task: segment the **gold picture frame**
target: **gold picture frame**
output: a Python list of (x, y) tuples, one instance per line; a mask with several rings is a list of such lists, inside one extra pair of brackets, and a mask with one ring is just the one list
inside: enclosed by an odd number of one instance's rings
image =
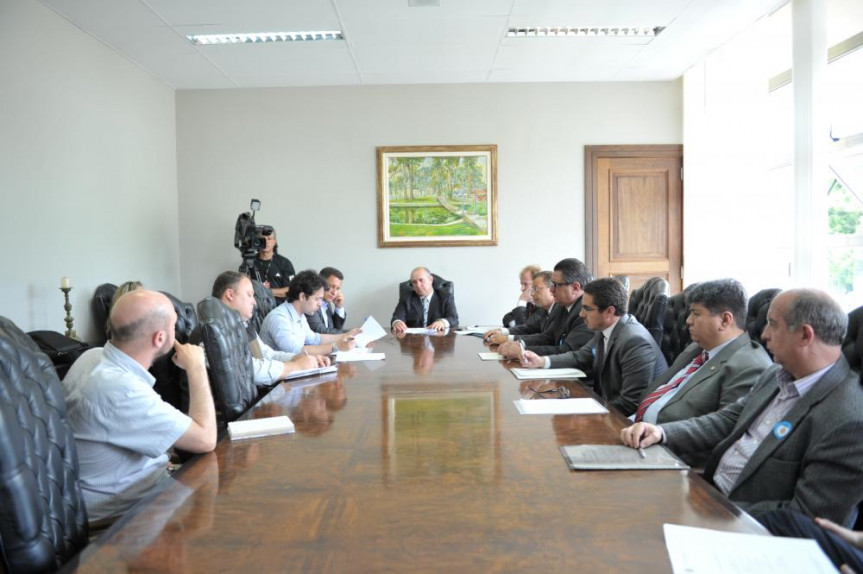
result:
[(383, 247), (492, 246), (497, 245), (497, 145), (454, 145), (450, 146), (409, 146), (377, 148), (378, 193), (378, 246)]

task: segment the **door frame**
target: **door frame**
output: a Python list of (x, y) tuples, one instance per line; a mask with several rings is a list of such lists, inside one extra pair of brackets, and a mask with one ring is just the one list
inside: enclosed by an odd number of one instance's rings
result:
[[(683, 164), (683, 144), (658, 144), (652, 145), (645, 144), (641, 145), (584, 145), (584, 163), (585, 181), (584, 188), (585, 210), (585, 263), (592, 275), (596, 277), (598, 257), (598, 219), (596, 195), (597, 185), (595, 168), (597, 160), (605, 158), (637, 157), (679, 157), (681, 161), (681, 172)], [(683, 178), (681, 176), (681, 230), (683, 226)], [(683, 265), (683, 251), (681, 251), (681, 265)]]

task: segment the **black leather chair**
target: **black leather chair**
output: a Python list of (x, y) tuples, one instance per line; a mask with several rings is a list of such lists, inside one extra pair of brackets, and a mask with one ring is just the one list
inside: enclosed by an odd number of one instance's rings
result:
[(111, 303), (118, 286), (110, 283), (105, 283), (98, 286), (95, 291), (92, 301), (92, 312), (97, 334), (92, 346), (103, 346), (107, 341), (107, 334), (106, 329)]
[(78, 464), (74, 438), (66, 422), (66, 404), (59, 380), (52, 364), (31, 339), (6, 318), (0, 316), (0, 518), (0, 570), (12, 573), (29, 573), (54, 571), (83, 548), (88, 542), (87, 516), (78, 480)]
[(624, 288), (628, 294), (630, 287), (630, 277), (627, 275), (614, 275), (613, 278), (619, 281), (624, 287)]
[(258, 281), (251, 279), (254, 290), (254, 294), (256, 302), (255, 310), (252, 317), (249, 322), (256, 333), (260, 333), (260, 329), (264, 319), (277, 305), (275, 298), (271, 290)]
[(635, 316), (638, 320), (653, 336), (657, 343), (661, 342), (663, 331), (663, 326), (670, 289), (668, 282), (660, 277), (654, 277), (649, 279), (640, 287), (631, 292), (629, 302), (629, 313)]
[(689, 307), (686, 301), (686, 296), (690, 289), (697, 284), (692, 284), (683, 291), (669, 298), (667, 303), (663, 325), (663, 333), (660, 347), (669, 365), (671, 365), (676, 357), (692, 342), (686, 322), (689, 312)]
[[(185, 371), (173, 363), (172, 358), (174, 354), (173, 348), (165, 355), (156, 360), (150, 368), (150, 373), (157, 379), (153, 389), (167, 402), (183, 412), (188, 412), (188, 380)], [(167, 292), (162, 292), (173, 304), (177, 317), (177, 321), (175, 329), (175, 338), (180, 343), (187, 343), (198, 322), (194, 306), (190, 303), (183, 302)]]
[(767, 314), (771, 303), (775, 296), (781, 292), (781, 289), (775, 288), (770, 289), (764, 289), (758, 292), (749, 299), (747, 307), (747, 311), (746, 324), (745, 328), (751, 339), (760, 343), (766, 349), (766, 345), (760, 337), (767, 323)]
[[(432, 283), (434, 289), (437, 289), (448, 295), (452, 296), (454, 292), (454, 286), (453, 282), (445, 280), (436, 274), (432, 273), (433, 282)], [(409, 296), (413, 291), (413, 287), (410, 280), (399, 283), (399, 295), (400, 299), (409, 297)]]
[(192, 337), (193, 342), (203, 342), (208, 362), (208, 372), (214, 398), (221, 425), (235, 420), (258, 400), (258, 390), (254, 382), (254, 374), (247, 330), (239, 314), (214, 297), (207, 297), (198, 304), (199, 325)]
[(848, 315), (848, 326), (842, 347), (843, 353), (848, 361), (852, 369), (858, 372), (863, 371), (863, 305), (852, 311)]

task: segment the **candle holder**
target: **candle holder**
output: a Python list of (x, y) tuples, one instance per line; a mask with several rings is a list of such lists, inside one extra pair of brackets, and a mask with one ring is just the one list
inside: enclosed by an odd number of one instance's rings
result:
[(70, 287), (61, 287), (60, 290), (64, 293), (65, 301), (64, 308), (66, 312), (65, 322), (67, 327), (65, 334), (68, 337), (74, 340), (79, 341), (77, 334), (73, 328), (72, 328), (74, 320), (71, 314), (72, 306), (69, 297), (69, 293), (72, 288)]

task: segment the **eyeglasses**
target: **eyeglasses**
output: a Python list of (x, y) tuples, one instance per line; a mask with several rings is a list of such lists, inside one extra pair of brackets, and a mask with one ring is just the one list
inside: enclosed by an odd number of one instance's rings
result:
[(598, 310), (598, 307), (594, 306), (584, 305), (583, 303), (582, 308), (582, 310), (587, 313), (593, 312)]
[(559, 399), (565, 399), (570, 397), (570, 390), (565, 387), (558, 387), (546, 390), (541, 391), (536, 389), (532, 387), (529, 387), (529, 390), (539, 395), (543, 398), (548, 398), (545, 393), (557, 393)]

